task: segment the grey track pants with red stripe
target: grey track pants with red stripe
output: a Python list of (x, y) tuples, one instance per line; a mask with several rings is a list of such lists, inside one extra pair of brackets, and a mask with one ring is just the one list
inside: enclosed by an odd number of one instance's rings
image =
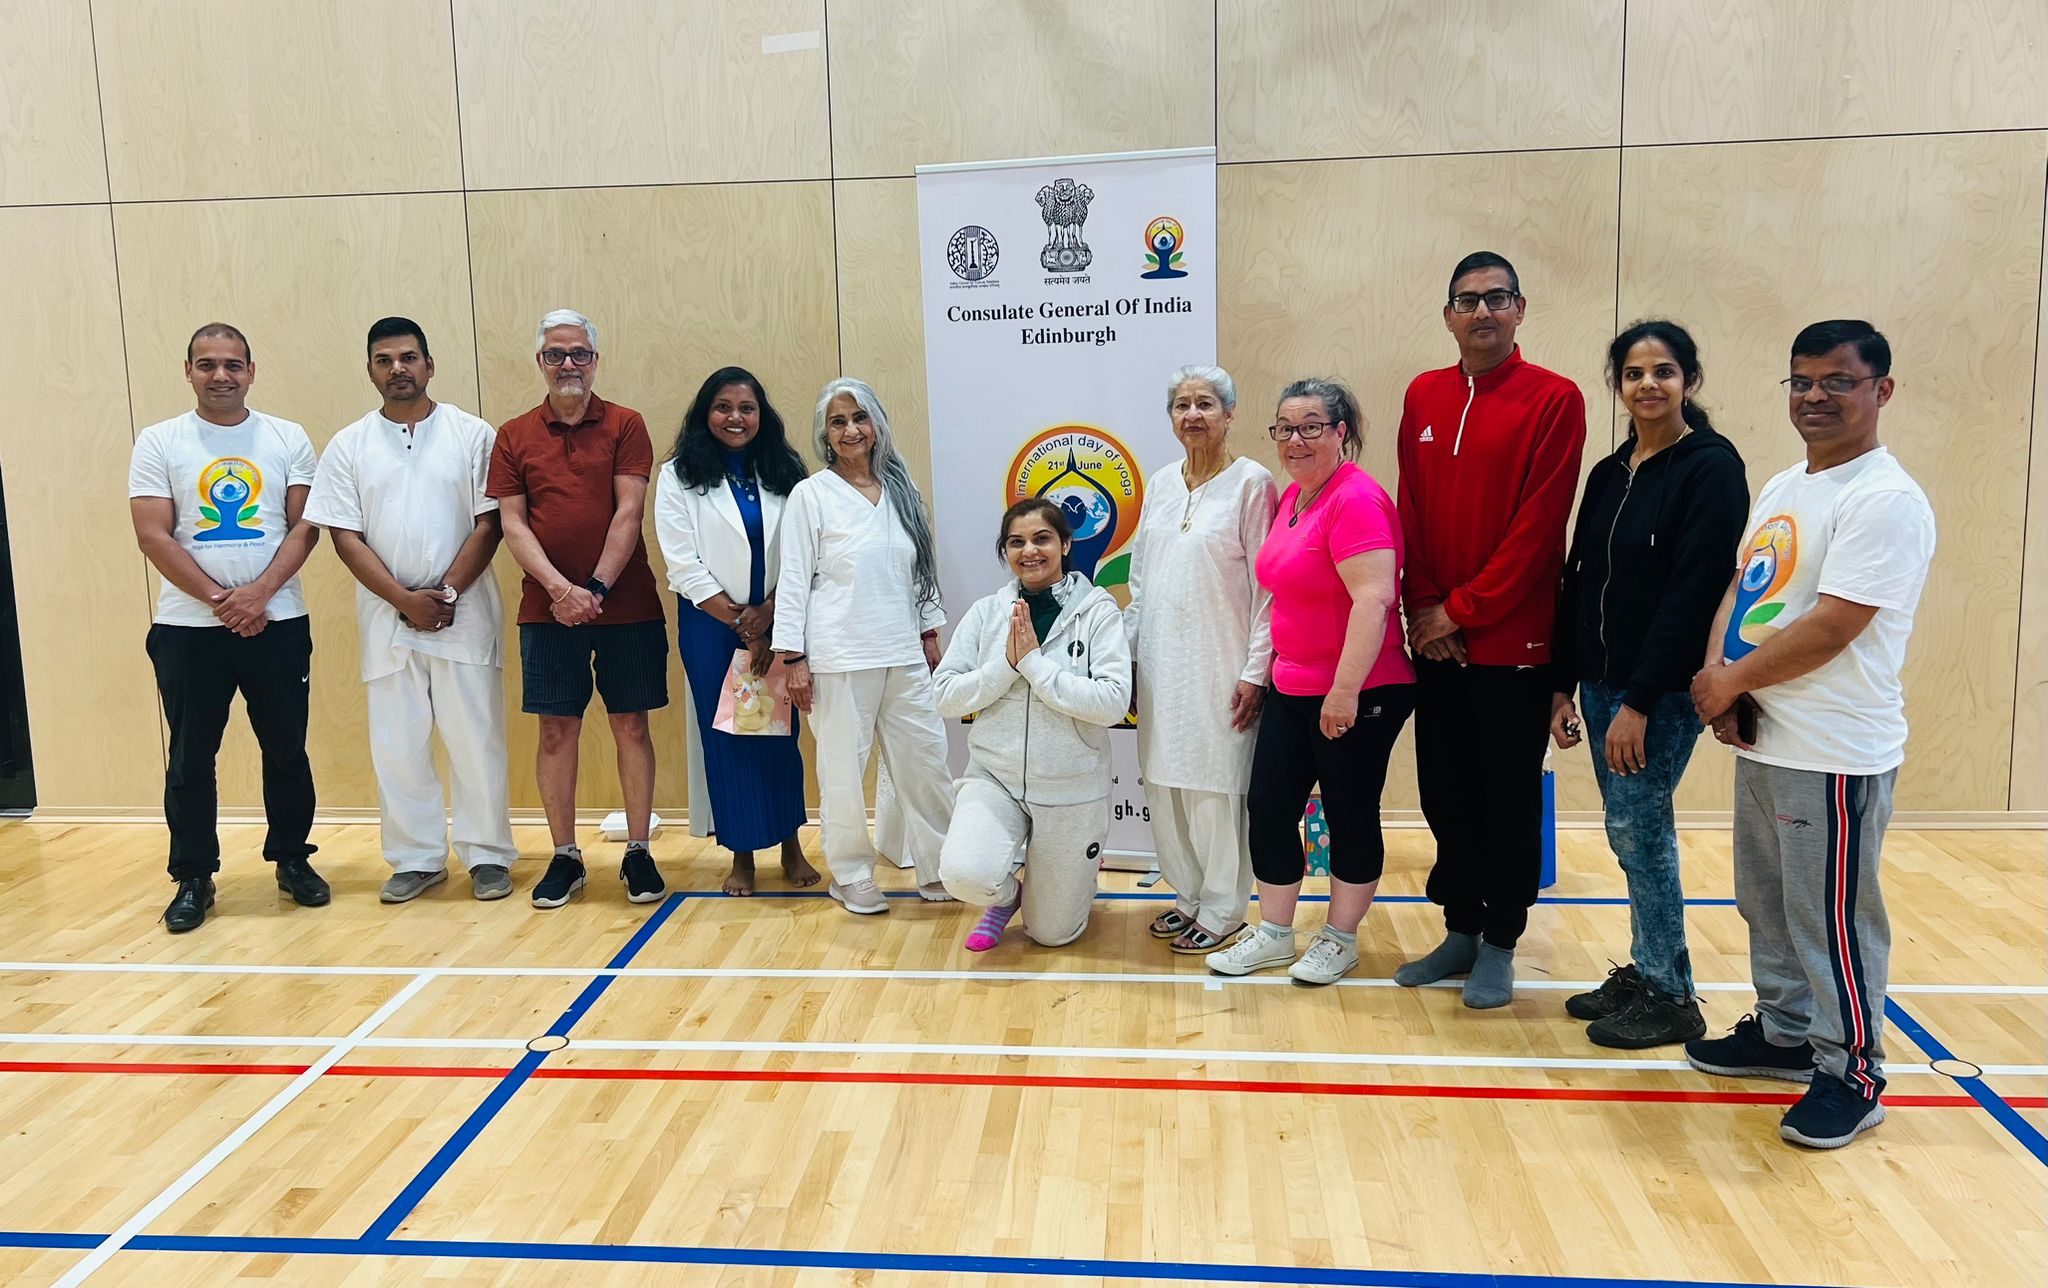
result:
[(1811, 1041), (1819, 1068), (1873, 1099), (1884, 1087), (1882, 1034), (1891, 933), (1879, 881), (1882, 842), (1891, 814), (1896, 770), (1869, 777), (1784, 768), (1738, 757), (1735, 784), (1734, 863), (1737, 904), (1750, 932), (1752, 976), (1758, 995), (1757, 1010), (1766, 1038), (1782, 1046)]

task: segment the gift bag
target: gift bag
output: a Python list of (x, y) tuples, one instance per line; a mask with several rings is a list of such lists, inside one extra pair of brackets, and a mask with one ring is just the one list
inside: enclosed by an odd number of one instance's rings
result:
[(745, 649), (735, 651), (724, 681), (713, 726), (715, 730), (736, 735), (786, 736), (790, 733), (791, 707), (787, 692), (786, 675), (778, 673), (765, 677), (752, 674), (750, 656)]
[(1309, 874), (1328, 875), (1330, 868), (1329, 833), (1319, 796), (1312, 796), (1307, 804), (1304, 817), (1304, 842), (1306, 869)]

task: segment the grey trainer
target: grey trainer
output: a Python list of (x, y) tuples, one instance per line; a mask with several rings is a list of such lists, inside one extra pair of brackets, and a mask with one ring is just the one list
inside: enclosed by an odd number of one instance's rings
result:
[(432, 887), (447, 880), (446, 869), (432, 871), (402, 871), (394, 873), (383, 885), (380, 891), (380, 901), (387, 904), (398, 904), (413, 900)]
[(480, 864), (470, 870), (473, 896), (480, 901), (491, 901), (507, 897), (512, 893), (513, 887), (508, 868), (495, 864)]

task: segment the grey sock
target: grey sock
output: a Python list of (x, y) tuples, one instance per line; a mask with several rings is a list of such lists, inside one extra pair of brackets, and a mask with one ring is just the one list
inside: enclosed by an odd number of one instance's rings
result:
[(1469, 1009), (1492, 1009), (1508, 1005), (1512, 999), (1514, 982), (1513, 951), (1482, 942), (1477, 949), (1477, 959), (1463, 988), (1463, 1004)]
[(1342, 932), (1326, 924), (1321, 933), (1333, 940), (1346, 947), (1355, 949), (1357, 941), (1357, 932)]
[(580, 846), (574, 843), (556, 846), (554, 853), (556, 857), (565, 857), (581, 862)]
[(1261, 920), (1259, 928), (1261, 933), (1267, 937), (1276, 940), (1285, 940), (1292, 942), (1294, 931), (1291, 925), (1279, 925)]
[(1443, 941), (1422, 958), (1404, 964), (1395, 971), (1394, 979), (1400, 986), (1412, 988), (1436, 982), (1449, 976), (1470, 971), (1478, 957), (1479, 936), (1447, 932)]

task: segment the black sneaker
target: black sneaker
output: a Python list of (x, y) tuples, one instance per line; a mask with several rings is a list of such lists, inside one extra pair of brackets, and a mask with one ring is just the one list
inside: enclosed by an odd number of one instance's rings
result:
[(1706, 1027), (1695, 998), (1673, 996), (1642, 980), (1638, 988), (1619, 1011), (1590, 1024), (1587, 1030), (1588, 1041), (1603, 1047), (1635, 1050), (1693, 1041), (1704, 1036)]
[(558, 853), (552, 857), (546, 873), (531, 891), (531, 904), (538, 908), (557, 908), (566, 905), (574, 893), (584, 887), (586, 879), (584, 864), (578, 858)]
[(198, 928), (215, 902), (214, 883), (210, 877), (195, 877), (179, 881), (176, 894), (161, 918), (171, 933), (183, 933)]
[(299, 906), (316, 907), (327, 905), (331, 899), (330, 886), (311, 866), (305, 857), (277, 859), (274, 864), (278, 889), (289, 894)]
[(1760, 1020), (1755, 1015), (1744, 1015), (1726, 1037), (1688, 1041), (1685, 1046), (1686, 1059), (1694, 1068), (1707, 1073), (1731, 1077), (1758, 1077), (1805, 1083), (1814, 1077), (1814, 1051), (1806, 1041), (1789, 1047), (1772, 1044), (1764, 1036)]
[(665, 881), (652, 860), (650, 851), (644, 845), (628, 845), (620, 870), (620, 879), (626, 883), (629, 901), (636, 904), (653, 902), (662, 899), (666, 893)]
[(1847, 1083), (1824, 1072), (1816, 1072), (1806, 1093), (1783, 1116), (1779, 1130), (1783, 1140), (1817, 1149), (1834, 1149), (1847, 1145), (1858, 1135), (1884, 1121), (1885, 1111), (1876, 1094), (1866, 1097)]
[(1644, 979), (1632, 963), (1611, 968), (1606, 980), (1594, 991), (1569, 996), (1564, 1004), (1567, 1013), (1577, 1019), (1592, 1021), (1605, 1019), (1624, 1010), (1636, 993), (1646, 986)]

